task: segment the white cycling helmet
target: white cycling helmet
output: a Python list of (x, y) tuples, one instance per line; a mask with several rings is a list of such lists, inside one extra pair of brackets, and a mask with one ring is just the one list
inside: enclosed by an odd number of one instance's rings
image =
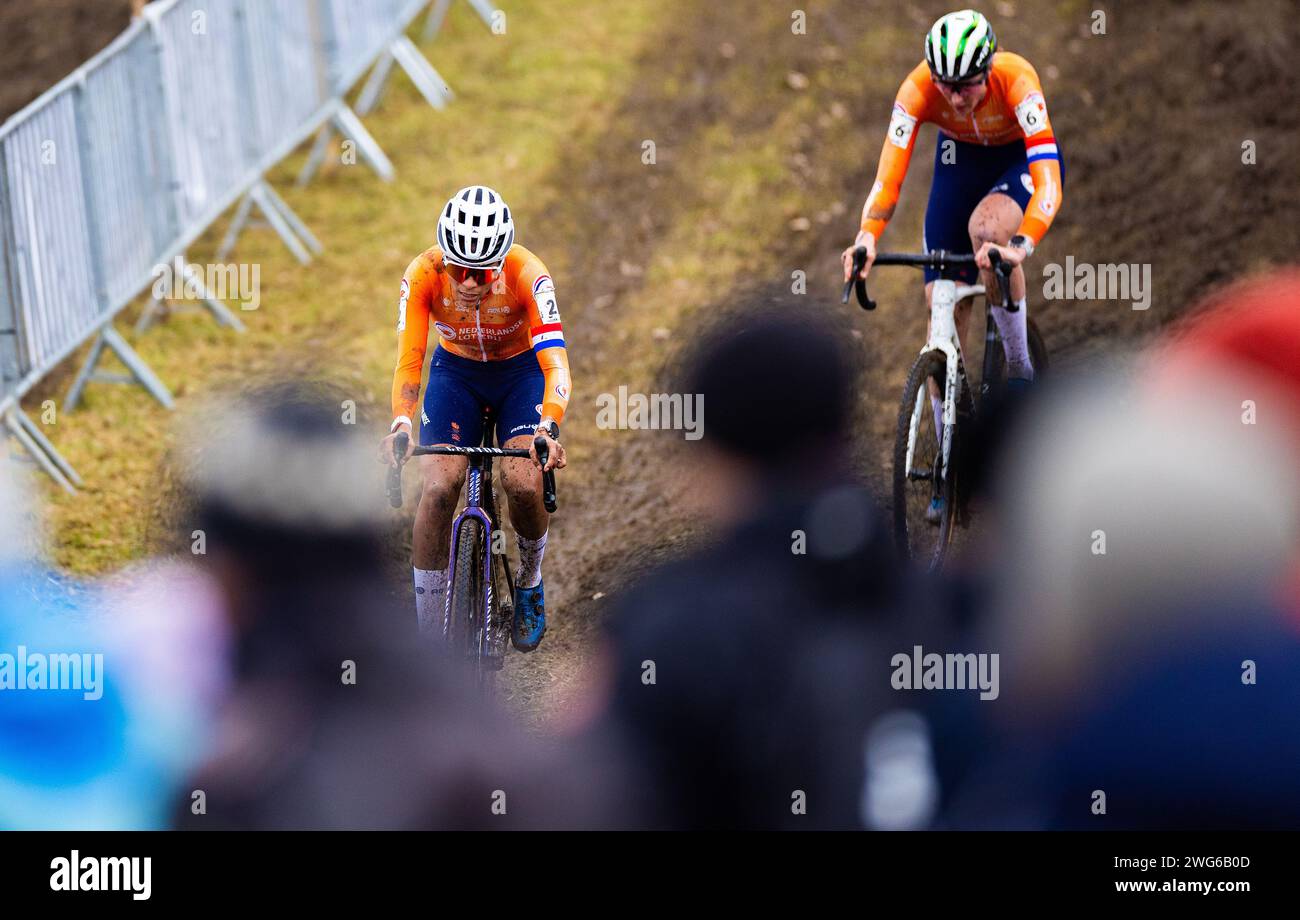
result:
[(437, 240), (447, 261), (469, 268), (486, 268), (500, 266), (513, 243), (515, 232), (509, 208), (499, 194), (485, 186), (469, 186), (458, 191), (447, 203), (437, 223)]
[(993, 56), (997, 50), (997, 41), (988, 19), (976, 11), (968, 9), (947, 14), (936, 21), (929, 31), (925, 43), (925, 56), (933, 77), (938, 80), (956, 82), (975, 77), (989, 69)]

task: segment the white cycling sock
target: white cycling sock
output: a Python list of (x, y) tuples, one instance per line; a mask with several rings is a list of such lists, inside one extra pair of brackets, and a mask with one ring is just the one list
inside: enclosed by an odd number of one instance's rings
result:
[(542, 580), (541, 570), (543, 557), (548, 534), (544, 532), (542, 536), (535, 540), (531, 540), (517, 534), (520, 561), (516, 582), (516, 587), (527, 588), (536, 587)]
[(1016, 302), (1018, 309), (1014, 314), (999, 306), (992, 307), (992, 314), (1002, 340), (1007, 364), (1007, 377), (1033, 380), (1034, 374), (1027, 339), (1027, 300), (1023, 298)]
[(429, 570), (413, 568), (418, 626), (421, 633), (431, 633), (440, 627), (445, 605), (449, 569)]
[(943, 435), (943, 412), (944, 408), (942, 396), (931, 395), (931, 399), (936, 435), (936, 440), (941, 443)]

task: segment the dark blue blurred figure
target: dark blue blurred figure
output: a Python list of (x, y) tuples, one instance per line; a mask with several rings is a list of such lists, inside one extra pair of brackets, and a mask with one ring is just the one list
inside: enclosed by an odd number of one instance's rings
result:
[[(603, 730), (621, 739), (640, 771), (638, 804), (654, 827), (682, 829), (855, 829), (871, 824), (867, 738), (880, 718), (907, 701), (889, 688), (890, 655), (899, 649), (902, 579), (887, 526), (871, 496), (849, 472), (847, 422), (854, 379), (837, 339), (810, 313), (752, 314), (706, 339), (695, 355), (683, 388), (684, 398), (703, 397), (704, 437), (689, 445), (688, 467), (699, 477), (695, 491), (715, 532), (710, 544), (650, 574), (623, 597), (609, 618), (603, 666), (609, 692)], [(924, 824), (934, 790), (921, 782), (895, 812), (904, 827)]]

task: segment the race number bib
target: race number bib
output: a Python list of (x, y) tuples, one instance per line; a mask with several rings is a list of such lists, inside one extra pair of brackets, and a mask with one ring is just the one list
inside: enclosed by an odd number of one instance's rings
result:
[(400, 289), (398, 321), (397, 326), (397, 331), (401, 332), (405, 330), (407, 307), (410, 287), (407, 279), (403, 279)]
[(561, 321), (553, 283), (549, 275), (541, 275), (533, 285), (533, 293), (539, 314), (544, 324), (559, 323)]
[(910, 144), (917, 121), (916, 117), (910, 116), (901, 105), (896, 103), (894, 107), (887, 135), (889, 142), (902, 149), (907, 149)]
[(1046, 127), (1047, 117), (1044, 96), (1040, 93), (1034, 92), (1025, 97), (1023, 101), (1015, 107), (1015, 113), (1024, 135), (1029, 137), (1040, 132)]

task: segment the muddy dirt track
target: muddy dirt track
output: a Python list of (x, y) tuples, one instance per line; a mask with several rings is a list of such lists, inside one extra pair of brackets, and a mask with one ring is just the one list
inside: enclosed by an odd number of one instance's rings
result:
[[(946, 4), (809, 0), (806, 35), (792, 35), (789, 4), (669, 1), (614, 117), (572, 147), (548, 178), (553, 210), (530, 227), (528, 245), (540, 253), (563, 253), (566, 330), (577, 396), (564, 426), (574, 468), (560, 478), (561, 513), (554, 520), (546, 569), (552, 626), (538, 653), (512, 656), (507, 673), (511, 701), (531, 718), (561, 712), (582, 700), (578, 677), (594, 646), (601, 614), (637, 571), (691, 546), (701, 533), (692, 511), (689, 450), (677, 432), (603, 432), (595, 426), (595, 396), (624, 386), (641, 393), (671, 390), (675, 357), (721, 314), (738, 323), (753, 304), (774, 302), (836, 324), (858, 346), (861, 400), (855, 419), (863, 474), (879, 487), (884, 485), (899, 389), (926, 329), (919, 278), (896, 270), (872, 279), (881, 308), (872, 316), (838, 302), (838, 252), (851, 240), (874, 170), (894, 92), (921, 55), (922, 35)], [(1261, 0), (1095, 4), (1044, 1), (989, 4), (1002, 48), (1024, 54), (1039, 70), (1067, 170), (1063, 210), (1030, 266), (1030, 305), (1058, 367), (1145, 342), (1182, 316), (1202, 289), (1297, 258), (1300, 110), (1287, 52), (1300, 42), (1300, 21), (1286, 3)], [(658, 320), (673, 286), (647, 269), (683, 220), (692, 220), (719, 195), (695, 173), (697, 164), (721, 145), (739, 151), (779, 143), (784, 169), (756, 192), (776, 202), (768, 227), (737, 227), (725, 208), (710, 210), (705, 230), (720, 241), (752, 236), (765, 244), (737, 279), (721, 275), (709, 302)], [(7, 0), (0, 16), (6, 47), (31, 50), (0, 63), (5, 111), (13, 111), (108, 41), (125, 23), (125, 1)], [(1042, 302), (1041, 267), (1071, 257), (1082, 263), (1150, 263), (1153, 285), (1149, 310), (1112, 300)], [(925, 128), (883, 249), (918, 249), (935, 140), (934, 128)], [(817, 115), (773, 138), (771, 125), (782, 108), (811, 95)], [(394, 582), (408, 584), (409, 521), (394, 525)], [(651, 170), (634, 154), (648, 137), (656, 142), (657, 162)], [(808, 294), (791, 294), (791, 271), (807, 272)], [(1093, 7), (1107, 10), (1105, 35), (1091, 33)], [(1241, 162), (1245, 141), (1254, 142), (1257, 163)], [(756, 399), (773, 381), (754, 381)]]
[[(1108, 18), (1106, 36), (1092, 36), (1088, 11), (1080, 4), (998, 4), (993, 15), (1003, 47), (1026, 55), (1039, 69), (1068, 171), (1063, 210), (1036, 257), (1030, 275), (1031, 307), (1058, 366), (1139, 344), (1185, 313), (1200, 291), (1233, 277), (1296, 259), (1300, 172), (1294, 152), (1300, 125), (1296, 90), (1284, 77), (1285, 50), (1300, 40), (1300, 23), (1278, 3), (1152, 3), (1126, 5)], [(747, 285), (718, 289), (716, 303), (697, 314), (695, 327), (763, 301), (831, 317), (861, 345), (861, 401), (857, 415), (865, 476), (884, 487), (900, 386), (926, 330), (919, 278), (881, 276), (872, 289), (882, 306), (873, 316), (838, 304), (838, 251), (851, 240), (862, 199), (870, 185), (895, 88), (919, 58), (920, 34), (941, 10), (938, 5), (855, 2), (819, 3), (809, 10), (809, 42), (789, 42), (789, 10), (781, 5), (713, 3), (665, 20), (658, 51), (640, 62), (643, 91), (628, 97), (603, 146), (614, 150), (656, 136), (662, 167), (650, 176), (630, 158), (575, 160), (553, 176), (562, 200), (579, 204), (590, 236), (568, 241), (585, 274), (571, 278), (567, 326), (578, 386), (588, 395), (616, 388), (625, 357), (605, 333), (619, 312), (655, 309), (637, 298), (637, 279), (619, 275), (626, 255), (651, 249), (687, 195), (692, 135), (721, 120), (729, 125), (737, 143), (766, 124), (785, 74), (810, 75), (809, 91), (824, 94), (826, 112), (842, 105), (849, 117), (815, 122), (791, 143), (787, 181), (805, 190), (809, 230), (788, 230), (770, 260), (754, 264)], [(589, 439), (593, 449), (581, 462), (597, 468), (582, 494), (563, 494), (547, 576), (558, 614), (539, 653), (513, 657), (510, 672), (516, 702), (528, 713), (581, 704), (574, 674), (593, 647), (602, 610), (628, 578), (656, 560), (685, 549), (696, 533), (684, 471), (681, 442), (665, 431), (601, 436), (594, 428), (589, 399), (572, 409), (565, 439)], [(1079, 262), (1151, 263), (1153, 288), (1149, 310), (1137, 311), (1121, 301), (1041, 301), (1041, 266), (1072, 256)], [(883, 242), (886, 249), (918, 248), (935, 133), (925, 129), (896, 216)], [(889, 22), (879, 56), (869, 62), (851, 59), (857, 33)], [(710, 90), (736, 68), (757, 91), (723, 96)], [(809, 271), (809, 295), (790, 294), (791, 265)], [(836, 171), (846, 145), (859, 152), (855, 169)], [(656, 94), (665, 73), (676, 74), (680, 93)], [(1241, 163), (1245, 139), (1256, 142), (1257, 164)], [(815, 212), (842, 201), (848, 210), (830, 220)], [(670, 384), (672, 359), (666, 358), (656, 380)], [(694, 338), (690, 326), (672, 331), (678, 343)], [(837, 85), (825, 89), (816, 76), (827, 72)], [(731, 58), (719, 50), (727, 42), (740, 51)]]

